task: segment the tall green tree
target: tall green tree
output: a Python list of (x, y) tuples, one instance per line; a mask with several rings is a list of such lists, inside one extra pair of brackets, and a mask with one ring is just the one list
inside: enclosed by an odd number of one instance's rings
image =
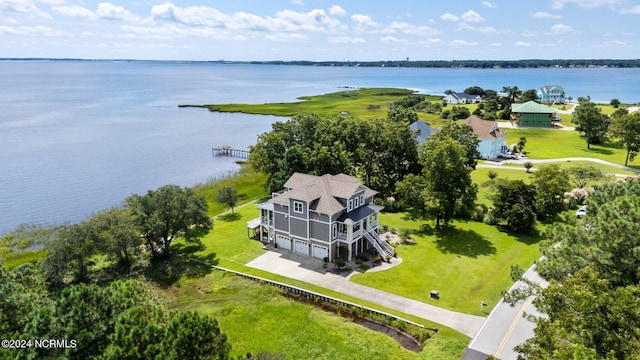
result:
[(41, 264), (44, 273), (48, 281), (55, 285), (62, 285), (66, 277), (72, 277), (72, 281), (77, 282), (88, 282), (88, 268), (91, 261), (91, 257), (97, 252), (98, 246), (97, 242), (99, 234), (99, 230), (94, 223), (87, 220), (79, 224), (68, 225), (62, 228), (57, 234), (55, 239), (48, 244), (47, 251), (47, 256)]
[(569, 168), (568, 171), (570, 178), (574, 185), (578, 188), (583, 188), (590, 182), (596, 181), (601, 179), (604, 177), (604, 173), (599, 169), (593, 166), (589, 165), (582, 165)]
[(478, 145), (480, 141), (477, 135), (473, 133), (473, 129), (468, 124), (451, 121), (446, 121), (438, 132), (432, 135), (430, 139), (438, 139), (449, 138), (456, 141), (465, 148), (466, 160), (465, 165), (473, 169), (475, 169), (477, 162), (475, 160), (481, 156), (477, 149)]
[(573, 114), (572, 122), (576, 124), (576, 130), (584, 133), (587, 149), (589, 149), (591, 144), (598, 144), (602, 142), (609, 126), (609, 117), (601, 113), (601, 109), (589, 100), (581, 97), (579, 100), (580, 101)]
[(118, 264), (124, 268), (128, 273), (138, 254), (138, 250), (141, 240), (136, 230), (129, 212), (124, 209), (110, 209), (101, 212), (95, 215), (88, 221), (95, 225), (97, 232), (97, 237), (98, 249), (103, 251), (116, 260)]
[(536, 213), (538, 218), (544, 220), (550, 219), (565, 209), (564, 198), (564, 194), (572, 188), (569, 182), (569, 175), (567, 171), (556, 164), (541, 166), (540, 169), (534, 173), (532, 184), (536, 190)]
[(133, 195), (124, 200), (126, 204), (137, 230), (146, 240), (149, 249), (153, 255), (157, 254), (156, 247), (160, 246), (163, 255), (168, 256), (171, 242), (178, 236), (183, 236), (188, 241), (195, 241), (199, 238), (193, 236), (201, 231), (209, 231), (212, 227), (212, 221), (208, 215), (208, 206), (204, 197), (196, 194), (189, 188), (183, 188), (176, 185), (166, 185), (156, 190), (150, 190), (144, 195)]
[(524, 103), (530, 101), (538, 101), (538, 97), (537, 92), (535, 89), (528, 89), (523, 92), (519, 95), (518, 100), (520, 103)]
[(634, 160), (640, 150), (640, 112), (634, 112), (634, 113), (615, 116), (612, 118), (611, 129), (611, 133), (614, 137), (619, 139), (627, 151), (625, 161), (625, 166), (628, 166), (628, 162)]
[(234, 208), (238, 200), (238, 195), (236, 190), (231, 187), (227, 186), (220, 189), (216, 194), (214, 200), (219, 203), (227, 206), (231, 208), (232, 214), (234, 214)]
[(514, 231), (522, 233), (532, 233), (536, 219), (536, 191), (534, 186), (526, 184), (521, 180), (507, 180), (499, 183), (496, 187), (496, 193), (493, 197), (494, 212), (496, 219), (506, 221), (507, 227)]
[(563, 359), (634, 359), (640, 352), (640, 286), (634, 285), (615, 287), (591, 267), (587, 266), (562, 281), (552, 281), (548, 288), (543, 290), (536, 302), (538, 308), (548, 316), (536, 320), (535, 337), (516, 347), (516, 351), (530, 360)]
[(466, 148), (458, 142), (450, 138), (432, 139), (426, 143), (425, 150), (420, 157), (420, 161), (423, 168), (424, 190), (422, 194), (426, 213), (436, 219), (436, 228), (440, 229), (441, 222), (448, 223), (458, 208), (465, 206), (469, 208), (473, 206), (477, 195), (477, 186), (472, 182), (470, 174), (473, 169), (467, 165), (467, 155)]
[[(545, 278), (559, 280), (572, 276), (580, 269), (589, 266), (615, 286), (635, 285), (640, 283), (640, 238), (636, 235), (640, 233), (640, 183), (635, 180), (601, 186), (590, 195), (587, 201), (587, 216), (574, 224), (557, 223), (549, 227), (546, 234), (550, 245), (542, 249), (546, 259), (538, 263), (538, 270)], [(558, 243), (561, 245), (551, 246)]]

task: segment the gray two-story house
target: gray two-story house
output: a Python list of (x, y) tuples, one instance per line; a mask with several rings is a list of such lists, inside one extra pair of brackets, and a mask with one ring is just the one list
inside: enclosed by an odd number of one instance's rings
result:
[(344, 174), (316, 176), (298, 173), (294, 173), (284, 185), (284, 190), (273, 194), (271, 199), (256, 206), (260, 209), (259, 225), (260, 241), (303, 255), (322, 259), (327, 258), (331, 261), (338, 257), (338, 247), (342, 246), (348, 249), (348, 260), (372, 247), (385, 259), (394, 254), (393, 248), (378, 236), (379, 214), (383, 207), (372, 203), (377, 192), (361, 184), (358, 179)]

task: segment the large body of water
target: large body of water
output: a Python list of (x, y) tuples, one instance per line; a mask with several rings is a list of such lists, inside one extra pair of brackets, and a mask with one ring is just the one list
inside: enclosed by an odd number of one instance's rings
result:
[(212, 157), (211, 147), (222, 144), (244, 149), (255, 142), (258, 134), (269, 130), (274, 117), (233, 114), (212, 113), (202, 109), (178, 108), (178, 104), (230, 103), (257, 103), (295, 100), (298, 96), (338, 91), (342, 87), (402, 87), (439, 95), (449, 88), (459, 92), (472, 85), (499, 91), (503, 86), (517, 86), (522, 89), (537, 88), (543, 85), (560, 84), (572, 97), (591, 96), (592, 100), (607, 102), (614, 97), (628, 103), (640, 102), (640, 69), (454, 69), (314, 67), (191, 63), (82, 61), (0, 61), (0, 234), (11, 230), (21, 223), (54, 224), (79, 221), (97, 211), (120, 204), (125, 197), (133, 193), (142, 193), (166, 184), (191, 185), (224, 175), (237, 168), (233, 159)]

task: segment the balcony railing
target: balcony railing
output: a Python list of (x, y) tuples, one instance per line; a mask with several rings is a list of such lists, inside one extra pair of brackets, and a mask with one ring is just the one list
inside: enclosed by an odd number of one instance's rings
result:
[(272, 218), (270, 221), (268, 217), (262, 217), (261, 222), (261, 224), (271, 226), (273, 226), (273, 222)]

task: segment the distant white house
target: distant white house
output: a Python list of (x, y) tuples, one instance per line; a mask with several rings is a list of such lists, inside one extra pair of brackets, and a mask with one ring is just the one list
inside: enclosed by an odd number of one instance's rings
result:
[(506, 141), (506, 132), (499, 129), (498, 124), (494, 121), (489, 121), (481, 119), (476, 116), (471, 116), (464, 121), (473, 129), (474, 134), (476, 134), (480, 140), (477, 149), (482, 159), (487, 159), (498, 158), (500, 154), (504, 154), (507, 153), (508, 147)]
[(452, 92), (446, 95), (443, 99), (447, 104), (468, 104), (481, 103), (482, 97), (478, 95), (473, 95), (465, 93), (460, 93)]

